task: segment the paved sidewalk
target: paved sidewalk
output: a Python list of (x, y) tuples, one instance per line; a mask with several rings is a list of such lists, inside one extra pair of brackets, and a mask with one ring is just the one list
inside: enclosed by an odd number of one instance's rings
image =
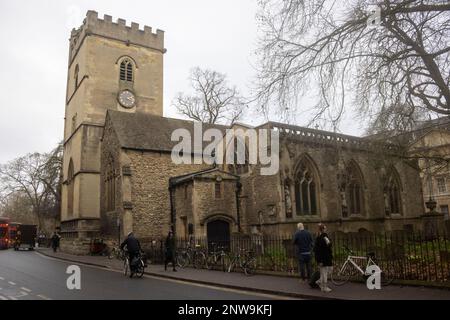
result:
[[(330, 282), (330, 287), (334, 290), (330, 293), (323, 293), (317, 289), (311, 289), (308, 284), (300, 283), (299, 279), (286, 277), (263, 275), (246, 276), (240, 273), (226, 273), (221, 271), (201, 270), (190, 268), (177, 268), (178, 272), (173, 272), (170, 267), (168, 271), (164, 271), (164, 266), (160, 265), (150, 265), (146, 270), (146, 274), (161, 277), (236, 289), (240, 289), (263, 293), (309, 299), (382, 300), (401, 300), (405, 299), (410, 300), (450, 300), (450, 290), (407, 286), (390, 286), (384, 287), (380, 290), (368, 290), (364, 284), (358, 283), (348, 283), (343, 286), (335, 287)], [(98, 266), (118, 270), (122, 270), (123, 263), (115, 259), (110, 260), (106, 257), (96, 256), (79, 256), (62, 253), (61, 252), (53, 253), (52, 250), (45, 248), (40, 248), (36, 251), (48, 256), (68, 261)]]

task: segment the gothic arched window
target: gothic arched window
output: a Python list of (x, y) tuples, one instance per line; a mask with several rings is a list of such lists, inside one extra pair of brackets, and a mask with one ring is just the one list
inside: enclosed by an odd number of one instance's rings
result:
[(400, 179), (397, 172), (393, 169), (387, 180), (387, 183), (385, 187), (385, 195), (386, 201), (385, 205), (387, 214), (402, 214), (401, 195), (401, 186)]
[(348, 209), (348, 214), (352, 215), (359, 214), (363, 214), (363, 180), (362, 175), (358, 166), (353, 160), (348, 167), (347, 171), (346, 197)]
[(318, 214), (318, 179), (313, 168), (311, 161), (304, 157), (299, 163), (297, 167), (295, 178), (295, 188), (296, 210), (296, 215), (314, 215)]
[(130, 59), (126, 58), (122, 60), (120, 64), (120, 80), (124, 81), (133, 82), (133, 77), (134, 77), (133, 73), (134, 71), (134, 67), (133, 63)]
[(110, 157), (106, 168), (105, 188), (106, 202), (106, 209), (107, 211), (111, 211), (115, 210), (115, 177), (116, 179), (115, 172), (115, 168), (114, 161), (112, 157)]
[(71, 158), (70, 160), (68, 170), (67, 179), (68, 189), (67, 191), (68, 195), (67, 200), (68, 198), (67, 205), (67, 214), (72, 217), (74, 209), (73, 203), (74, 201), (74, 173), (73, 162)]

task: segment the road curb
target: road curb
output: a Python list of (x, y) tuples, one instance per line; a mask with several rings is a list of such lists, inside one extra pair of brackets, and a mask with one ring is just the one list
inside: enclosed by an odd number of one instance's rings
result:
[(274, 295), (288, 297), (300, 298), (304, 299), (327, 300), (343, 300), (343, 299), (332, 297), (327, 297), (312, 295), (291, 292), (279, 291), (274, 290), (257, 288), (232, 285), (207, 281), (190, 279), (179, 277), (166, 275), (162, 275), (158, 273), (144, 272), (147, 275), (181, 281), (213, 286), (231, 289), (240, 290), (258, 293)]
[[(174, 276), (167, 275), (163, 275), (158, 273), (150, 272), (143, 272), (147, 275), (156, 277), (193, 283), (207, 285), (224, 288), (245, 291), (265, 294), (304, 299), (327, 300), (343, 300), (343, 299), (332, 297), (326, 297), (299, 293), (279, 291), (274, 290), (240, 286), (214, 282), (201, 280), (197, 280)], [(36, 250), (36, 252), (48, 257), (65, 261), (106, 268), (106, 269), (117, 270), (109, 266), (96, 263), (85, 262), (78, 260), (55, 256), (46, 253), (40, 250)]]
[(57, 259), (70, 262), (79, 263), (87, 265), (101, 267), (109, 269), (114, 269), (109, 266), (96, 263), (86, 262), (78, 260), (61, 257), (51, 255), (44, 252), (40, 250), (36, 249), (35, 252), (51, 258)]

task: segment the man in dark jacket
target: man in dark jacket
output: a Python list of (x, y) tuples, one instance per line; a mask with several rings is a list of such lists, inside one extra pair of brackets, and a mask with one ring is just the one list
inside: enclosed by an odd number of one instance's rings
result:
[(60, 241), (60, 236), (56, 233), (58, 232), (54, 232), (54, 233), (51, 239), (51, 245), (53, 249), (54, 252), (56, 252), (59, 247)]
[(332, 245), (330, 240), (326, 232), (326, 226), (321, 223), (318, 225), (319, 233), (316, 239), (314, 249), (315, 257), (320, 269), (320, 278), (317, 282), (323, 292), (330, 292), (331, 290), (327, 285), (327, 280), (328, 276), (332, 271), (333, 262), (332, 249)]
[(165, 271), (167, 271), (167, 267), (169, 262), (171, 262), (173, 267), (173, 271), (177, 271), (175, 265), (175, 260), (176, 250), (175, 239), (172, 231), (169, 231), (168, 235), (165, 242)]
[(130, 278), (132, 277), (134, 272), (132, 266), (132, 262), (134, 258), (139, 256), (141, 251), (141, 249), (140, 242), (135, 238), (133, 233), (131, 232), (130, 232), (127, 237), (119, 247), (123, 250), (126, 245), (129, 257), (130, 271)]
[(304, 225), (301, 223), (297, 223), (297, 230), (294, 235), (293, 242), (296, 248), (296, 254), (298, 258), (299, 264), (299, 271), (302, 281), (308, 280), (311, 276), (311, 252), (313, 245), (313, 240), (311, 235), (308, 231), (304, 229)]

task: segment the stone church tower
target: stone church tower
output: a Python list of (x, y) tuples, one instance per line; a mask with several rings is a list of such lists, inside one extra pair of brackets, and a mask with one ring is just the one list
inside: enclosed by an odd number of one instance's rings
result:
[(160, 30), (153, 33), (152, 28), (145, 26), (141, 31), (137, 23), (132, 22), (130, 27), (123, 18), (113, 22), (111, 16), (106, 15), (100, 20), (96, 11), (89, 11), (81, 27), (72, 31), (70, 41), (65, 112), (63, 176), (61, 219), (61, 230), (65, 239), (86, 239), (96, 235), (99, 229), (100, 207), (100, 154), (101, 140), (107, 109), (133, 113), (144, 113), (163, 116), (163, 72), (164, 32)]

